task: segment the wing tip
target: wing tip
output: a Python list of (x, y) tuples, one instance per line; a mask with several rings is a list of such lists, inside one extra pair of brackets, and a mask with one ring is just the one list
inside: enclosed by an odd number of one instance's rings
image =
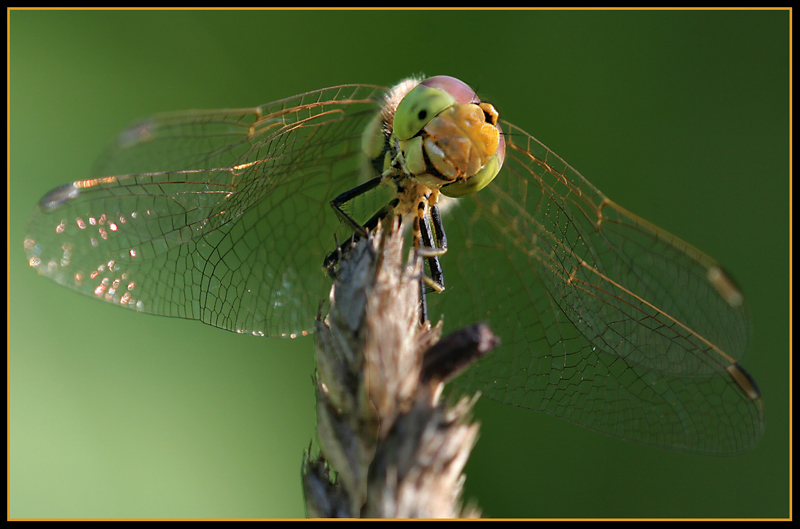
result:
[(720, 267), (716, 265), (709, 268), (707, 272), (707, 279), (727, 303), (734, 308), (738, 308), (742, 306), (744, 301), (744, 297), (740, 289), (731, 276)]
[(738, 363), (733, 363), (725, 367), (726, 370), (742, 392), (745, 395), (751, 400), (756, 401), (761, 399), (761, 393), (753, 377)]

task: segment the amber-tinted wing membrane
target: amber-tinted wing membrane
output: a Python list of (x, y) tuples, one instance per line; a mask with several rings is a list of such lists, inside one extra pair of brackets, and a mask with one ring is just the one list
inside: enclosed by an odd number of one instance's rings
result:
[[(524, 131), (504, 122), (506, 152), (504, 168), (493, 182), (479, 193), (456, 200), (441, 197), (450, 250), (442, 259), (449, 291), (430, 298), (432, 316), (443, 314), (451, 328), (487, 319), (504, 344), (457, 380), (460, 385), (506, 403), (547, 412), (621, 438), (684, 450), (719, 454), (740, 452), (757, 444), (764, 427), (762, 400), (754, 381), (738, 363), (747, 346), (749, 325), (741, 293), (729, 276), (709, 257), (610, 201), (570, 166)], [(341, 226), (328, 201), (375, 175), (361, 151), (362, 133), (379, 108), (384, 88), (350, 85), (312, 92), (252, 109), (164, 114), (139, 122), (123, 132), (98, 164), (96, 177), (59, 187), (44, 196), (32, 216), (24, 244), (30, 265), (55, 281), (108, 303), (145, 312), (197, 320), (232, 331), (275, 336), (307, 335), (329, 282), (320, 266), (335, 244), (334, 234)], [(385, 203), (380, 198), (360, 212), (369, 215)]]
[[(728, 275), (711, 259), (684, 242), (616, 205), (549, 149), (517, 127), (504, 122), (507, 151), (504, 168), (492, 184), (478, 194), (452, 207), (446, 223), (451, 247), (467, 246), (468, 251), (451, 252), (442, 259), (448, 279), (456, 268), (459, 275), (482, 280), (460, 283), (435, 300), (450, 322), (487, 319), (504, 344), (461, 378), (460, 385), (480, 389), (489, 397), (515, 405), (545, 411), (614, 436), (683, 450), (719, 454), (740, 452), (757, 444), (764, 427), (763, 403), (754, 382), (737, 362), (747, 347), (749, 324), (742, 295)], [(467, 303), (458, 289), (470, 291), (473, 302)]]
[(361, 133), (378, 108), (384, 90), (374, 86), (348, 85), (317, 91), (251, 109), (170, 113), (142, 120), (121, 133), (97, 166), (97, 178), (77, 181), (46, 194), (32, 215), (24, 244), (31, 267), (60, 283), (106, 302), (150, 313), (199, 320), (231, 331), (276, 336), (295, 336), (309, 332), (327, 281), (321, 269), (323, 258), (335, 244), (333, 234), (339, 224), (328, 205), (330, 198), (358, 183), (363, 160), (360, 154)]

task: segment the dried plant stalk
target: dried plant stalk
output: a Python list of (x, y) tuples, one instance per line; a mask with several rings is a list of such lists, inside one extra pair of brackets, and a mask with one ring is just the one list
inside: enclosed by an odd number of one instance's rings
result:
[[(396, 223), (384, 239), (379, 233), (361, 241), (344, 256), (331, 296), (330, 316), (318, 321), (316, 330), (317, 368), (316, 380), (318, 427), (321, 454), (313, 460), (308, 452), (302, 467), (308, 517), (431, 518), (479, 517), (476, 507), (464, 508), (460, 505), (464, 478), (462, 471), (478, 435), (478, 424), (470, 422), (471, 409), (477, 395), (449, 407), (440, 399), (444, 380), (498, 343), (486, 326), (472, 327), (458, 334), (456, 338), (438, 343), (442, 326), (419, 325), (419, 278), (422, 270), (419, 258), (413, 266), (403, 266), (403, 236)], [(331, 467), (337, 473), (335, 481), (331, 476)]]

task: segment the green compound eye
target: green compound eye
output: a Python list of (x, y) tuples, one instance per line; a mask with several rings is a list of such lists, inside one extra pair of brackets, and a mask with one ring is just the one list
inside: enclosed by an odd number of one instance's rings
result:
[(398, 105), (394, 116), (393, 129), (395, 136), (402, 141), (412, 138), (432, 119), (438, 114), (456, 103), (455, 99), (449, 94), (440, 89), (430, 87), (420, 84), (409, 92)]
[(496, 153), (489, 160), (479, 172), (468, 179), (441, 187), (441, 193), (452, 198), (458, 198), (478, 192), (492, 182), (499, 172), (502, 166), (504, 156), (504, 152), (502, 157)]

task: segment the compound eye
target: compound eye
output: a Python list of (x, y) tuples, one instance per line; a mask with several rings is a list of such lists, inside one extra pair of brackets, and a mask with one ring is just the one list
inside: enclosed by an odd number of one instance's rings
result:
[(462, 104), (480, 103), (480, 99), (471, 87), (462, 81), (456, 78), (449, 76), (441, 75), (428, 78), (419, 84), (434, 88), (438, 88), (448, 93), (454, 98), (457, 103)]
[(421, 83), (409, 92), (398, 105), (394, 115), (393, 130), (397, 138), (402, 141), (410, 139), (420, 132), (424, 126), (440, 113), (446, 109), (457, 103), (456, 99), (443, 89), (436, 87), (431, 87)]

